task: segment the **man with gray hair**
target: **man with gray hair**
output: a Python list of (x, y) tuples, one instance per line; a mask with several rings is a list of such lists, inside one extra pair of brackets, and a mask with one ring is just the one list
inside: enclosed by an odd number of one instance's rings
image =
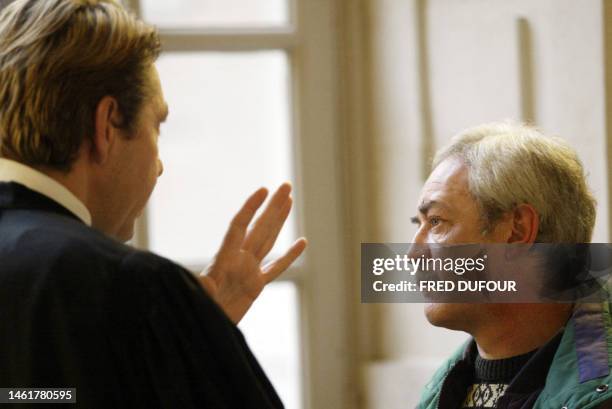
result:
[(199, 279), (170, 260), (121, 244), (132, 237), (134, 226), (163, 170), (157, 147), (160, 125), (169, 113), (154, 63), (161, 49), (157, 30), (129, 14), (117, 0), (16, 0), (0, 12), (0, 389), (0, 403), (73, 403), (82, 408), (281, 408), (282, 403), (236, 326), (269, 281), (279, 276), (303, 251), (307, 242), (300, 238), (279, 258), (262, 267), (262, 261), (270, 251), (291, 208), (290, 184), (281, 185), (255, 223), (250, 222), (267, 197), (265, 188), (254, 192), (234, 218), (212, 265)]
[[(468, 332), (472, 337), (436, 373), (423, 392), (418, 408), (586, 408), (609, 407), (612, 393), (608, 386), (612, 381), (610, 370), (612, 331), (609, 302), (598, 304), (531, 303), (517, 304), (468, 304), (432, 303), (425, 307), (426, 317), (433, 325)], [(433, 162), (433, 169), (422, 190), (417, 216), (412, 219), (419, 227), (412, 242), (454, 244), (479, 243), (529, 244), (538, 243), (590, 243), (595, 219), (595, 201), (587, 186), (583, 168), (574, 150), (559, 138), (547, 137), (533, 127), (508, 123), (494, 123), (471, 128), (454, 137), (448, 146), (438, 152)]]

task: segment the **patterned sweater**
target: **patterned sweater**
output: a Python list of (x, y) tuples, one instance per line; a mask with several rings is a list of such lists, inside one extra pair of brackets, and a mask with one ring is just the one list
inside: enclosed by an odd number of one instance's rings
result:
[(474, 363), (474, 377), (472, 385), (468, 389), (467, 394), (462, 405), (462, 409), (473, 409), (496, 408), (498, 399), (504, 394), (510, 382), (532, 355), (535, 351), (525, 354), (505, 359), (491, 360), (484, 359), (478, 355)]

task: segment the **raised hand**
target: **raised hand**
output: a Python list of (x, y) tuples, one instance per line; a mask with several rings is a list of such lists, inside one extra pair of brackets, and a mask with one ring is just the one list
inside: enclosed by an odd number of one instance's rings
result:
[(308, 243), (304, 238), (298, 239), (282, 256), (262, 267), (262, 261), (272, 248), (284, 223), (288, 216), (292, 205), (291, 187), (290, 183), (285, 183), (275, 192), (264, 211), (257, 219), (250, 230), (248, 229), (256, 212), (266, 199), (268, 193), (266, 189), (262, 188), (253, 193), (232, 220), (219, 250), (212, 264), (198, 277), (201, 283), (234, 323), (239, 322), (266, 285), (275, 279), (291, 265), (303, 251)]

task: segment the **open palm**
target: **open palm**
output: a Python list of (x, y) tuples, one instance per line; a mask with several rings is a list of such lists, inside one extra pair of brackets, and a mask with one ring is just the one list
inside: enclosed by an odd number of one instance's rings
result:
[(262, 188), (253, 193), (232, 220), (221, 246), (213, 262), (200, 277), (200, 281), (204, 287), (222, 308), (233, 322), (238, 323), (267, 284), (274, 280), (291, 265), (303, 251), (307, 244), (304, 238), (298, 239), (283, 255), (262, 267), (263, 260), (272, 248), (284, 223), (292, 207), (291, 188), (290, 183), (285, 183), (275, 192), (264, 211), (257, 219), (249, 231), (249, 226), (255, 214), (267, 197), (267, 190)]

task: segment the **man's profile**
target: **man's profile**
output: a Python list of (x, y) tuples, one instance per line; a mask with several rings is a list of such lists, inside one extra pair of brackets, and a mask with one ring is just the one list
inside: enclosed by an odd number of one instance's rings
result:
[[(612, 395), (608, 385), (612, 380), (610, 365), (612, 355), (609, 348), (612, 330), (609, 301), (598, 304), (531, 303), (517, 304), (452, 304), (432, 303), (425, 307), (426, 318), (434, 325), (470, 333), (472, 339), (457, 351), (438, 371), (423, 391), (419, 408), (607, 408)], [(413, 242), (450, 244), (477, 243), (531, 244), (536, 243), (589, 243), (595, 221), (595, 201), (587, 185), (584, 170), (575, 151), (560, 139), (546, 136), (534, 128), (505, 122), (471, 128), (454, 137), (448, 146), (439, 151), (434, 159), (433, 171), (424, 185), (414, 221), (419, 225)]]
[(163, 170), (157, 147), (160, 124), (169, 113), (154, 63), (161, 49), (157, 31), (131, 15), (115, 0), (16, 0), (0, 11), (0, 335), (0, 388), (76, 387), (77, 406), (88, 408), (171, 408), (256, 408), (283, 407), (281, 402), (235, 325), (244, 315), (267, 283), (283, 272), (303, 251), (307, 242), (301, 238), (281, 257), (262, 267), (291, 208), (290, 185), (284, 184), (277, 190), (258, 219), (251, 222), (268, 195), (264, 188), (253, 193), (234, 217), (214, 262), (199, 280), (170, 260), (121, 244), (132, 236), (135, 223)]

